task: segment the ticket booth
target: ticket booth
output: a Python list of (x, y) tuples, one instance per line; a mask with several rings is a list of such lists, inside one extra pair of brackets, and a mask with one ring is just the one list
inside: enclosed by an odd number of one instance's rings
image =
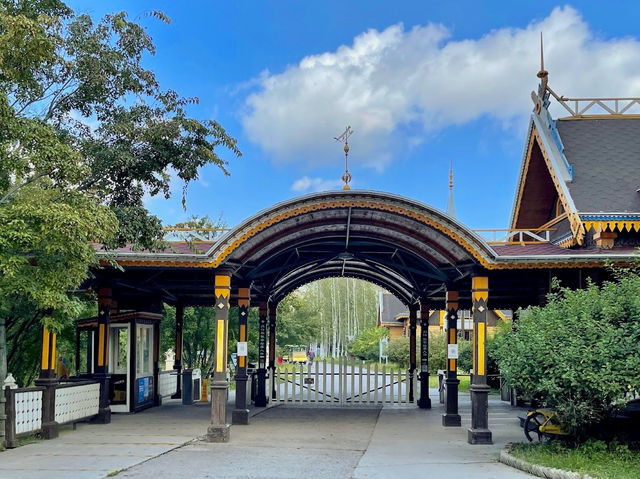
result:
[[(158, 377), (159, 327), (162, 314), (143, 312), (124, 312), (110, 315), (109, 335), (108, 339), (110, 380), (109, 387), (110, 408), (112, 412), (135, 412), (159, 404), (157, 393)], [(81, 376), (90, 378), (94, 376), (96, 359), (97, 317), (79, 320), (77, 324), (76, 359)]]

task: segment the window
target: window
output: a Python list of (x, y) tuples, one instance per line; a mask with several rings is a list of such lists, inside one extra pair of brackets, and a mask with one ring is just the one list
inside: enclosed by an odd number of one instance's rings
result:
[(143, 377), (153, 375), (153, 356), (152, 352), (153, 342), (153, 327), (150, 325), (142, 325), (138, 324), (136, 327), (136, 377)]

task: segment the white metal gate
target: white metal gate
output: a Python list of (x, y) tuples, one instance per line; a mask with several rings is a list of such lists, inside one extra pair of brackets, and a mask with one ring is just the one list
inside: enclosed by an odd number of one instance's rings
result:
[(274, 402), (285, 403), (308, 403), (345, 405), (388, 404), (413, 404), (419, 396), (418, 383), (415, 373), (413, 379), (414, 401), (409, 402), (410, 376), (408, 371), (395, 371), (385, 365), (380, 366), (376, 364), (372, 366), (363, 362), (348, 361), (344, 358), (310, 363), (303, 365), (283, 365), (276, 368), (274, 377), (270, 378), (269, 391), (275, 390)]

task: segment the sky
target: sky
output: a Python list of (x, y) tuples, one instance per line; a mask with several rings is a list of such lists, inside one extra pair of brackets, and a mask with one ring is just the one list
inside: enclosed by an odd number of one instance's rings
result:
[[(162, 88), (175, 90), (184, 96), (200, 98), (188, 113), (201, 120), (216, 119), (237, 142), (243, 156), (237, 160), (229, 151), (218, 151), (229, 163), (230, 177), (211, 165), (201, 170), (199, 179), (188, 187), (186, 212), (180, 204), (182, 185), (175, 181), (172, 198), (147, 197), (145, 206), (168, 226), (194, 216), (222, 217), (230, 227), (274, 204), (309, 192), (340, 189), (344, 165), (342, 145), (333, 139), (351, 125), (349, 168), (352, 188), (396, 193), (444, 211), (447, 202), (449, 166), (453, 164), (455, 201), (458, 220), (472, 228), (508, 228), (532, 103), (530, 93), (537, 88), (540, 64), (539, 35), (544, 34), (545, 69), (549, 71), (549, 85), (558, 93), (569, 97), (640, 96), (640, 42), (637, 26), (640, 15), (640, 2), (618, 0), (565, 3), (545, 1), (385, 1), (239, 0), (223, 1), (74, 0), (67, 3), (78, 12), (97, 18), (123, 9), (146, 28), (156, 43), (156, 55), (143, 59), (146, 67), (154, 70)], [(172, 21), (167, 25), (146, 14), (151, 10), (162, 10)], [(552, 106), (554, 117), (563, 112)]]

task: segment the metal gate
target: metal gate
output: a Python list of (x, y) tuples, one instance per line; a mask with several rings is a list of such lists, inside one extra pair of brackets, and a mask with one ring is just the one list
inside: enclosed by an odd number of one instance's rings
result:
[(347, 361), (346, 358), (297, 365), (289, 364), (279, 365), (270, 379), (269, 390), (275, 392), (274, 403), (307, 403), (345, 405), (388, 404), (413, 404), (419, 396), (418, 382), (414, 374), (413, 381), (414, 401), (410, 401), (410, 371), (395, 371), (385, 365), (371, 365), (360, 362)]

